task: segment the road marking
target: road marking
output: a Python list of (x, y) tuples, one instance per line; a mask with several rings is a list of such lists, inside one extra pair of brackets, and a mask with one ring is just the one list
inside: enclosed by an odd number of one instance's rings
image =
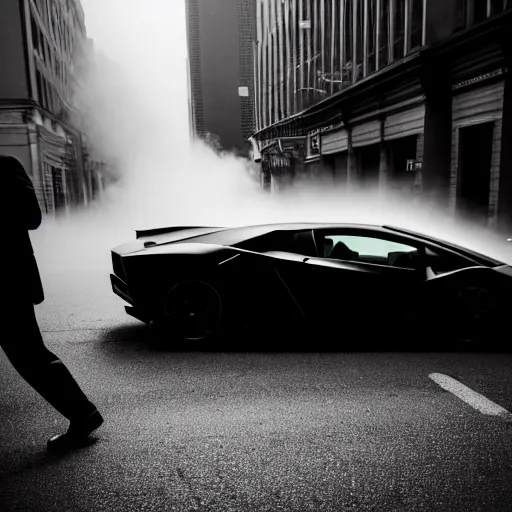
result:
[(428, 377), (444, 389), (450, 392), (481, 413), (486, 415), (497, 416), (507, 421), (512, 421), (512, 413), (480, 394), (450, 376), (439, 373), (432, 373)]

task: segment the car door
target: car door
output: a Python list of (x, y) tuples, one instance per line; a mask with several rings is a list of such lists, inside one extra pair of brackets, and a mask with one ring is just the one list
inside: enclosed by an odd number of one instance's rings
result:
[(362, 333), (389, 327), (403, 327), (414, 323), (418, 284), (425, 280), (424, 251), (422, 244), (392, 234), (362, 229), (315, 229), (315, 240), (321, 254), (315, 258), (310, 258), (305, 261), (308, 270), (304, 273), (310, 297), (307, 302), (310, 313), (316, 317), (320, 323), (328, 327), (336, 319), (348, 320)]

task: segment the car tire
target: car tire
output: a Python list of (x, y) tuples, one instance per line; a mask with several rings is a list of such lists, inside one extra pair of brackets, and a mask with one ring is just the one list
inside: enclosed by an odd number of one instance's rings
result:
[(224, 307), (221, 295), (218, 290), (213, 284), (201, 279), (187, 279), (174, 284), (165, 295), (163, 306), (163, 316), (161, 320), (167, 337), (177, 342), (186, 343), (188, 348), (203, 348), (219, 336), (222, 325)]
[(464, 287), (456, 293), (453, 318), (451, 328), (457, 344), (461, 348), (471, 350), (481, 349), (485, 347), (490, 347), (493, 341), (497, 307), (497, 299), (496, 295), (490, 287), (478, 285)]

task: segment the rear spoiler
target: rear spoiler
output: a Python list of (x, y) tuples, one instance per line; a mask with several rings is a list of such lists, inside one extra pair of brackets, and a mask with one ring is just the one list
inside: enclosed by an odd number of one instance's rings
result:
[(148, 237), (156, 235), (165, 234), (171, 233), (184, 230), (204, 229), (213, 231), (225, 229), (221, 227), (205, 226), (173, 226), (171, 227), (166, 227), (153, 229), (141, 230), (135, 230), (137, 240), (138, 239), (144, 237)]

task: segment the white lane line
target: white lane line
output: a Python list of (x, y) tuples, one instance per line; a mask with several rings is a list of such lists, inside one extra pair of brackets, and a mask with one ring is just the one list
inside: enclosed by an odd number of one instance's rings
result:
[(481, 413), (486, 415), (497, 416), (508, 421), (512, 421), (512, 414), (504, 408), (466, 386), (459, 381), (447, 375), (439, 373), (433, 373), (428, 376), (432, 380), (445, 390), (450, 392)]

